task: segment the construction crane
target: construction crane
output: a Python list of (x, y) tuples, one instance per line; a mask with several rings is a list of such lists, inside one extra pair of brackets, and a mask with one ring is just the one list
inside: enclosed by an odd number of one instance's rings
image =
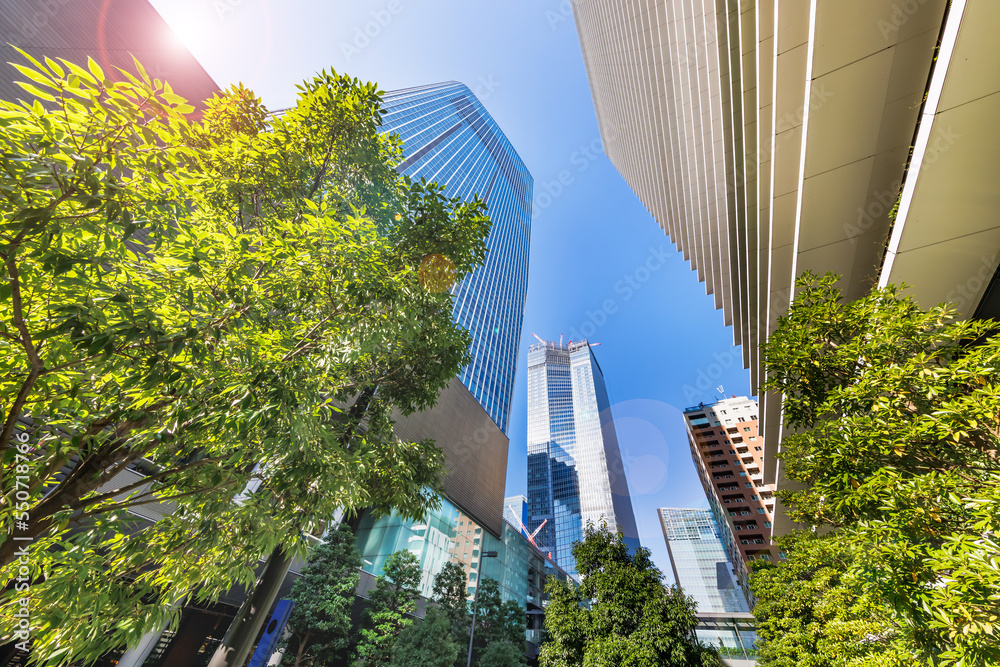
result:
[(546, 341), (541, 338), (541, 337), (534, 333), (531, 334), (541, 343), (546, 345)]
[(540, 549), (534, 539), (548, 520), (546, 519), (539, 525), (533, 533), (529, 534), (527, 529), (514, 509), (512, 505), (508, 505), (509, 509), (529, 541), (536, 549)]

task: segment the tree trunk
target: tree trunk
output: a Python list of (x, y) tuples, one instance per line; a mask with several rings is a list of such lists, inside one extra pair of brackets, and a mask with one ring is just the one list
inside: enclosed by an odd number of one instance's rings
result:
[(291, 564), (291, 559), (278, 547), (269, 555), (264, 571), (238, 612), (212, 659), (208, 667), (242, 667), (250, 655), (254, 644)]

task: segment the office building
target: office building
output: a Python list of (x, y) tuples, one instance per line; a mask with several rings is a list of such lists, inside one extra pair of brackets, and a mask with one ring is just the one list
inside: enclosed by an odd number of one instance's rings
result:
[(675, 580), (687, 595), (694, 597), (698, 611), (727, 612), (748, 612), (749, 608), (745, 596), (736, 582), (735, 569), (723, 543), (717, 521), (709, 509), (658, 508), (658, 512)]
[[(966, 317), (995, 317), (1000, 311), (1000, 226), (999, 162), (1000, 146), (1000, 52), (995, 45), (995, 28), (1000, 22), (1000, 4), (989, 0), (804, 0), (792, 2), (773, 0), (672, 0), (654, 4), (632, 0), (578, 0), (573, 11), (606, 154), (703, 281), (742, 347), (754, 394), (765, 380), (758, 349), (790, 306), (795, 278), (805, 271), (838, 273), (846, 299), (858, 298), (876, 286), (905, 283), (924, 308), (949, 300)], [(763, 471), (767, 481), (780, 483), (781, 395), (761, 395), (761, 418), (766, 447)], [(791, 528), (779, 507), (777, 533)]]
[[(504, 134), (479, 101), (462, 83), (450, 82), (386, 93), (383, 131), (400, 135), (406, 158), (396, 169), (412, 178), (426, 178), (446, 185), (446, 194), (468, 200), (477, 195), (486, 203), (492, 222), (485, 264), (452, 288), (455, 299), (454, 316), (457, 323), (471, 332), (473, 360), (440, 396), (435, 408), (406, 417), (397, 414), (397, 434), (414, 440), (429, 437), (454, 444), (446, 449), (445, 504), (461, 514), (461, 518), (445, 520), (429, 515), (419, 522), (395, 520), (397, 527), (416, 534), (426, 530), (425, 543), (442, 545), (447, 540), (444, 525), (474, 525), (499, 540), (508, 529), (501, 518), (507, 510), (504, 498), (508, 440), (504, 433), (509, 415), (526, 292), (532, 178)], [(443, 552), (413, 547), (412, 551), (420, 557), (426, 588), (450, 557), (465, 565), (471, 588), (475, 589), (481, 536), (473, 536), (467, 548), (445, 557)], [(372, 529), (363, 536), (359, 531), (358, 548), (372, 554), (372, 573), (382, 573), (378, 554), (389, 555), (397, 545), (391, 534), (378, 532), (387, 519), (376, 520), (364, 513), (358, 530)]]
[(140, 60), (151, 77), (169, 81), (174, 92), (186, 98), (199, 109), (201, 103), (218, 92), (219, 88), (200, 64), (184, 46), (152, 5), (145, 0), (55, 0), (44, 2), (32, 0), (4, 0), (0, 17), (0, 99), (33, 99), (14, 81), (26, 81), (25, 77), (7, 63), (25, 64), (25, 59), (13, 47), (18, 47), (40, 61), (43, 57), (60, 58), (86, 66), (88, 56), (92, 57), (111, 80), (125, 80), (117, 68), (135, 72), (132, 56)]
[(464, 84), (450, 82), (385, 93), (384, 132), (400, 135), (407, 158), (397, 169), (406, 175), (446, 185), (446, 195), (469, 200), (476, 194), (486, 203), (492, 226), (487, 242), (488, 249), (485, 264), (452, 289), (455, 299), (454, 319), (472, 335), (472, 362), (462, 371), (461, 380), (502, 431), (506, 431), (511, 404), (526, 293), (533, 179), (511, 144), (478, 99)]
[(504, 499), (504, 519), (510, 524), (521, 529), (522, 532), (526, 537), (528, 534), (525, 529), (528, 521), (527, 506), (527, 497), (520, 493), (519, 495), (511, 496)]
[(687, 408), (683, 413), (692, 455), (729, 559), (735, 565), (737, 580), (749, 598), (747, 582), (750, 560), (761, 559), (778, 562), (780, 554), (771, 539), (775, 500), (772, 485), (765, 482), (762, 471), (764, 444), (758, 429), (758, 404), (750, 399), (733, 397), (710, 404)]
[(562, 343), (546, 342), (539, 338), (540, 343), (530, 346), (528, 356), (528, 462), (527, 467), (528, 531), (534, 532), (541, 527), (535, 540), (541, 551), (552, 554), (556, 563), (576, 576), (576, 570), (571, 551), (573, 543), (582, 539), (586, 526), (606, 524), (612, 531), (621, 530), (629, 547), (634, 550), (640, 545), (603, 373), (588, 341)]
[(709, 509), (659, 508), (658, 512), (675, 580), (685, 594), (694, 598), (697, 604), (696, 612), (701, 622), (696, 631), (699, 640), (706, 644), (717, 644), (721, 641), (726, 648), (735, 649), (753, 647), (757, 639), (752, 627), (750, 609), (746, 597), (736, 581), (735, 570), (723, 542), (718, 522)]

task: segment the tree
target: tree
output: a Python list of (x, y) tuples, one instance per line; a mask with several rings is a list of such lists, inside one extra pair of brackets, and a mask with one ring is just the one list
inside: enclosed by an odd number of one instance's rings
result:
[[(48, 105), (0, 102), (0, 313), (0, 458), (2, 465), (0, 520), (9, 538), (0, 547), (0, 637), (16, 637), (19, 596), (9, 585), (19, 574), (16, 548), (29, 543), (33, 656), (55, 664), (91, 660), (177, 618), (177, 602), (215, 598), (234, 584), (252, 585), (259, 557), (280, 548), (291, 554), (304, 552), (304, 534), (321, 532), (337, 510), (370, 506), (417, 518), (437, 502), (443, 456), (433, 442), (400, 442), (393, 433), (390, 413), (426, 409), (468, 359), (468, 334), (452, 323), (450, 295), (421, 283), (420, 262), (430, 255), (445, 257), (457, 281), (483, 261), (489, 222), (480, 203), (446, 199), (436, 184), (405, 180), (394, 171), (402, 156), (398, 139), (380, 134), (381, 105), (378, 87), (326, 71), (303, 84), (295, 108), (272, 116), (251, 92), (238, 86), (210, 101), (202, 120), (191, 120), (187, 103), (140, 67), (116, 83), (91, 60), (87, 67), (48, 59), (21, 68), (28, 91)], [(169, 514), (154, 524), (137, 520), (129, 512), (152, 507)]]
[(471, 622), (467, 591), (466, 577), (464, 569), (456, 563), (450, 562), (445, 564), (435, 578), (433, 590), (434, 597), (448, 617), (451, 625), (451, 637), (459, 648), (454, 663), (457, 667), (462, 667), (467, 663), (468, 637)]
[(298, 667), (303, 664), (318, 665), (339, 665), (347, 662), (347, 656), (353, 647), (351, 639), (351, 609), (360, 577), (361, 557), (354, 543), (354, 536), (347, 524), (342, 524), (310, 552), (308, 564), (294, 584), (289, 598), (295, 603), (287, 625), (288, 638), (286, 643), (283, 664)]
[(518, 644), (507, 641), (495, 641), (488, 644), (482, 654), (477, 663), (477, 667), (520, 667), (527, 664), (524, 657), (523, 640)]
[(780, 546), (789, 557), (778, 565), (756, 560), (750, 586), (757, 599), (754, 611), (760, 651), (760, 663), (769, 667), (877, 667), (905, 667), (913, 664), (913, 657), (901, 639), (901, 627), (894, 621), (892, 609), (866, 594), (859, 594), (855, 570), (859, 559), (864, 557), (855, 541), (837, 534), (817, 535), (802, 531), (780, 539)]
[(401, 631), (392, 651), (392, 667), (450, 667), (454, 664), (459, 652), (459, 643), (455, 642), (452, 633), (451, 619), (446, 611), (438, 607), (429, 607), (422, 622), (408, 626)]
[[(550, 576), (546, 588), (549, 599), (545, 616), (545, 628), (548, 641), (542, 645), (539, 664), (543, 667), (600, 666), (617, 667), (711, 665), (721, 664), (714, 652), (700, 645), (693, 638), (698, 621), (694, 614), (695, 602), (675, 587), (664, 587), (661, 573), (653, 564), (648, 549), (641, 548), (631, 555), (620, 533), (614, 534), (605, 525), (597, 529), (588, 525), (584, 540), (573, 545), (573, 553), (582, 582), (578, 589), (572, 584)], [(589, 608), (583, 605), (583, 600), (591, 600)]]
[(370, 596), (365, 614), (366, 620), (359, 634), (356, 665), (360, 667), (379, 667), (388, 666), (392, 660), (394, 646), (401, 631), (414, 623), (412, 615), (416, 607), (417, 588), (420, 578), (419, 561), (410, 551), (396, 551), (388, 557), (383, 566), (383, 574)]
[(899, 625), (916, 662), (946, 665), (996, 664), (1000, 659), (1000, 543), (1000, 439), (1000, 339), (996, 322), (958, 321), (954, 311), (943, 304), (925, 311), (892, 285), (845, 304), (834, 276), (805, 275), (798, 281), (798, 294), (790, 310), (763, 348), (768, 379), (765, 389), (782, 392), (786, 429), (781, 456), (783, 474), (800, 485), (779, 492), (795, 521), (836, 529), (838, 539), (865, 557), (854, 560), (847, 572), (858, 600), (868, 598), (893, 610), (892, 622)]
[(484, 576), (479, 582), (477, 624), (475, 635), (476, 645), (473, 649), (477, 655), (475, 664), (482, 666), (490, 654), (490, 662), (496, 663), (513, 652), (500, 645), (511, 647), (519, 660), (513, 664), (522, 665), (527, 621), (524, 608), (514, 600), (503, 601), (497, 580)]

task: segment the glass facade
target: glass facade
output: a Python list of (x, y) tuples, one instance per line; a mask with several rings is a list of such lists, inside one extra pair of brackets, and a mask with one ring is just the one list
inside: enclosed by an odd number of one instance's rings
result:
[(687, 509), (662, 508), (658, 510), (676, 582), (684, 589), (685, 593), (694, 597), (698, 604), (698, 612), (750, 612), (747, 602), (733, 575), (733, 568), (722, 540), (719, 527), (711, 511), (706, 509)]
[(461, 380), (502, 431), (506, 432), (513, 390), (526, 293), (533, 180), (516, 151), (478, 99), (462, 83), (450, 82), (385, 93), (384, 132), (400, 135), (407, 158), (396, 168), (403, 174), (444, 184), (446, 194), (468, 200), (477, 194), (486, 203), (492, 223), (485, 264), (453, 288), (455, 321), (472, 334), (472, 362), (460, 373)]
[(591, 523), (596, 526), (605, 522), (613, 530), (621, 529), (630, 548), (638, 549), (639, 541), (603, 374), (587, 341), (567, 344), (548, 342), (530, 346), (528, 356), (528, 516), (527, 529), (532, 532), (541, 527), (535, 541), (541, 550), (551, 554), (559, 565), (575, 576), (575, 564), (571, 552), (573, 543), (582, 539), (584, 528)]
[[(501, 538), (494, 537), (448, 501), (442, 498), (441, 508), (429, 513), (420, 523), (404, 519), (395, 514), (376, 518), (366, 511), (362, 515), (356, 535), (356, 543), (362, 558), (362, 569), (377, 576), (381, 575), (386, 558), (395, 551), (408, 550), (417, 557), (421, 567), (420, 594), (432, 599), (434, 579), (448, 561), (456, 563), (464, 568), (470, 599), (481, 577), (489, 577), (498, 581), (503, 600), (514, 600), (522, 604), (541, 607), (541, 594), (546, 575), (566, 576), (534, 549), (517, 528), (504, 521)], [(497, 551), (498, 557), (480, 558), (483, 551)]]
[[(718, 524), (710, 509), (659, 508), (658, 512), (675, 579), (684, 592), (695, 599), (699, 614), (716, 613), (723, 617), (727, 613), (750, 613), (749, 605), (735, 577), (735, 571), (722, 540)], [(703, 643), (723, 646), (733, 649), (753, 646), (757, 640), (754, 631), (740, 629), (738, 638), (734, 628), (721, 625), (710, 630), (700, 627), (695, 631)]]

